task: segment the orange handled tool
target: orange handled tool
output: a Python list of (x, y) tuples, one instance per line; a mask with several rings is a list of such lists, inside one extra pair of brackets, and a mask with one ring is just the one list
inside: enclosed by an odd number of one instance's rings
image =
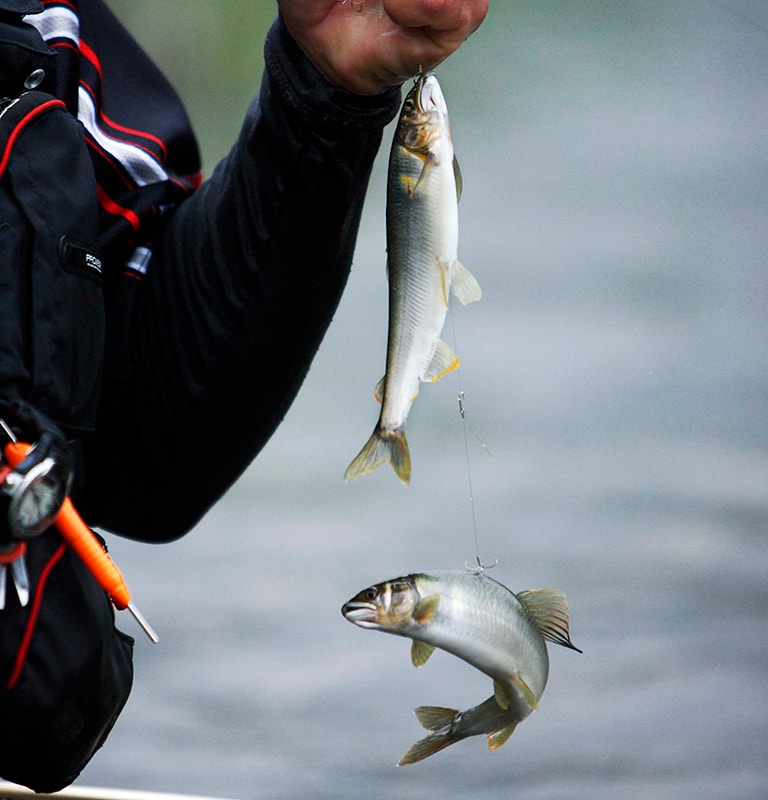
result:
[[(153, 642), (159, 642), (158, 636), (133, 603), (127, 586), (119, 570), (91, 530), (78, 513), (70, 499), (66, 496), (54, 522), (62, 537), (81, 559), (101, 587), (110, 597), (113, 603), (119, 610), (128, 609)], [(29, 444), (18, 442), (10, 442), (5, 447), (5, 455), (9, 465), (14, 468), (22, 461), (30, 448)]]

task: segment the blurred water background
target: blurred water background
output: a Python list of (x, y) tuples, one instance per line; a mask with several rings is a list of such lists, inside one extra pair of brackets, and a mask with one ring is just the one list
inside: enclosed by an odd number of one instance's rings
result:
[[(768, 796), (768, 373), (768, 8), (762, 0), (495, 2), (485, 26), (437, 72), (448, 100), (465, 186), (460, 209), (460, 256), (485, 289), (481, 303), (453, 309), (444, 334), (463, 359), (460, 372), (424, 389), (409, 419), (414, 481), (406, 491), (388, 468), (347, 486), (342, 472), (369, 435), (379, 411), (371, 393), (383, 370), (387, 323), (384, 263), (384, 184), (390, 127), (373, 175), (349, 287), (300, 397), (263, 453), (221, 503), (183, 541), (159, 547), (109, 540), (137, 603), (162, 636), (152, 647), (127, 616), (121, 626), (137, 636), (135, 688), (117, 727), (78, 783), (248, 798), (624, 798), (731, 798), (761, 800)], [(463, 433), (456, 400), (464, 390), (479, 555), (511, 590), (555, 586), (569, 595), (573, 639), (584, 655), (550, 646), (551, 678), (540, 707), (497, 753), (476, 736), (414, 767), (396, 768), (395, 761), (423, 733), (411, 712), (420, 703), (467, 708), (490, 695), (490, 681), (458, 660), (438, 652), (421, 671), (410, 667), (408, 642), (356, 629), (338, 613), (342, 602), (370, 583), (424, 568), (460, 568), (477, 557)], [(187, 102), (202, 143), (207, 174), (232, 141), (262, 71), (261, 46), (274, 4), (215, 0), (113, 0), (112, 5), (165, 70)]]

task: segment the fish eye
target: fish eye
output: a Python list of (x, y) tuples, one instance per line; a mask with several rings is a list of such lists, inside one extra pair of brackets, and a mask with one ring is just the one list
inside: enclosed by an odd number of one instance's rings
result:
[(378, 590), (374, 587), (370, 587), (369, 589), (365, 590), (364, 595), (365, 599), (371, 601), (375, 600), (378, 596)]

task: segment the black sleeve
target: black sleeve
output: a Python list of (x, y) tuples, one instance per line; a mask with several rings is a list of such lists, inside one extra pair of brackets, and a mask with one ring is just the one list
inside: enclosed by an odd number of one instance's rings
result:
[(355, 96), (328, 85), (305, 58), (278, 19), (268, 36), (265, 48), (266, 67), (260, 94), (249, 110), (237, 144), (207, 182), (170, 217), (137, 300), (131, 326), (132, 367), (129, 382), (106, 382), (96, 438), (86, 444), (86, 485), (80, 503), (91, 522), (133, 538), (160, 541), (183, 535), (240, 475), (273, 433), (296, 395), (338, 303), (349, 272), (367, 184), (384, 125), (396, 114), (401, 96), (397, 89), (373, 98)]

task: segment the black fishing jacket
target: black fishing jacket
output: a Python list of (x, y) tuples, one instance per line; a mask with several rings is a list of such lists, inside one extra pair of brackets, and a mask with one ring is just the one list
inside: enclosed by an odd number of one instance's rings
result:
[(347, 278), (371, 166), (385, 126), (398, 110), (399, 92), (394, 90), (373, 98), (358, 97), (330, 86), (308, 62), (278, 19), (267, 37), (261, 90), (248, 111), (237, 143), (207, 181), (200, 181), (198, 151), (187, 116), (173, 89), (101, 0), (0, 0), (0, 96), (15, 97), (32, 87), (62, 100), (82, 125), (96, 180), (98, 239), (106, 329), (99, 398), (93, 424), (69, 426), (66, 417), (55, 421), (77, 434), (82, 451), (78, 505), (89, 522), (133, 538), (160, 541), (183, 535), (246, 468), (282, 419), (302, 383), (339, 300)]

